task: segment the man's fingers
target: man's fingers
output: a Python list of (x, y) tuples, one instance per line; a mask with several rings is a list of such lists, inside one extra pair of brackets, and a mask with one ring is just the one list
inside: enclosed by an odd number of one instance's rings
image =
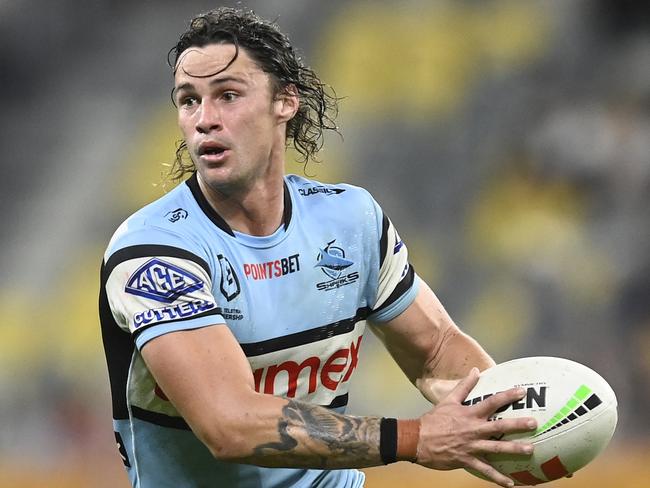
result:
[(505, 434), (524, 432), (528, 432), (537, 429), (537, 422), (534, 418), (528, 417), (523, 417), (521, 418), (499, 419), (497, 420), (486, 422), (477, 429), (477, 431), (481, 437), (495, 437), (499, 438)]
[(467, 467), (480, 473), (487, 478), (492, 481), (503, 487), (510, 487), (514, 486), (514, 481), (507, 477), (485, 462), (477, 458), (473, 457), (467, 463)]
[(473, 444), (476, 454), (507, 454), (529, 456), (532, 454), (534, 449), (532, 444), (528, 443), (512, 441), (486, 440), (479, 440)]
[(462, 379), (446, 398), (445, 401), (450, 401), (454, 403), (460, 403), (464, 401), (477, 383), (479, 378), (479, 371), (477, 367), (473, 367), (465, 378)]
[(522, 399), (526, 394), (526, 390), (522, 388), (512, 388), (501, 392), (497, 393), (487, 398), (473, 406), (481, 417), (489, 417), (500, 408)]

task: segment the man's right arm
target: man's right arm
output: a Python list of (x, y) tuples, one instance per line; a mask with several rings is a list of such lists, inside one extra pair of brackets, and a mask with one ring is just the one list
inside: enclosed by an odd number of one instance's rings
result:
[(194, 432), (218, 459), (272, 467), (302, 467), (335, 468), (372, 466), (382, 464), (379, 452), (379, 418), (343, 416), (320, 406), (259, 393), (254, 390), (254, 380), (249, 364), (235, 338), (226, 326), (218, 325), (194, 330), (175, 332), (158, 337), (145, 344), (140, 352), (158, 384), (188, 423)]
[[(153, 338), (142, 347), (141, 353), (156, 381), (199, 438), (217, 459), (271, 467), (297, 467), (326, 469), (370, 467), (383, 464), (380, 452), (380, 418), (341, 415), (322, 407), (295, 400), (289, 400), (255, 392), (251, 368), (237, 341), (225, 324), (174, 332)], [(473, 370), (445, 400), (420, 418), (420, 435), (417, 445), (416, 463), (436, 469), (473, 468), (503, 486), (511, 486), (513, 482), (480, 459), (485, 453), (496, 452), (526, 454), (527, 445), (489, 439), (502, 433), (531, 430), (525, 419), (486, 420), (500, 406), (520, 399), (523, 395), (514, 389), (501, 393), (470, 407), (460, 405), (478, 379), (478, 371)]]

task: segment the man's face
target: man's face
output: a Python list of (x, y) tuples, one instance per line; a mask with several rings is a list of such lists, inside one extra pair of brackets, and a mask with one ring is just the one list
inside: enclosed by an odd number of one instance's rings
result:
[(212, 44), (202, 47), (191, 47), (184, 52), (179, 59), (175, 76), (175, 89), (174, 98), (177, 104), (179, 125), (191, 156), (202, 180), (212, 189), (228, 194), (239, 189), (247, 189), (271, 171), (270, 162), (281, 150), (284, 155), (284, 137), (286, 117), (283, 117), (281, 102), (274, 101), (270, 78), (251, 58), (245, 50), (240, 48), (236, 61), (226, 70), (222, 71), (235, 55), (235, 47), (231, 44)]

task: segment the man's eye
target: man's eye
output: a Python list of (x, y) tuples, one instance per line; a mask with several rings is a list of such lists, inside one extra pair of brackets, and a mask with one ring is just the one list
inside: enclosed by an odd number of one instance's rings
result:
[(182, 98), (181, 97), (180, 104), (181, 106), (190, 107), (194, 105), (198, 102), (197, 98), (193, 96), (187, 96)]
[(225, 92), (222, 94), (222, 98), (226, 101), (228, 102), (233, 101), (238, 97), (237, 93), (233, 92)]

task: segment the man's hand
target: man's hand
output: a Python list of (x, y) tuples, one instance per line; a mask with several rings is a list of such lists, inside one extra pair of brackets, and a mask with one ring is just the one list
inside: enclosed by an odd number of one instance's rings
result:
[(451, 393), (461, 380), (453, 380), (430, 378), (416, 378), (416, 386), (423, 396), (434, 405), (437, 405)]
[(524, 390), (514, 388), (494, 395), (472, 406), (463, 406), (462, 403), (479, 380), (479, 372), (477, 368), (473, 368), (467, 377), (460, 381), (450, 394), (430, 411), (421, 417), (420, 437), (417, 450), (417, 464), (440, 470), (446, 470), (458, 468), (468, 468), (476, 471), (503, 487), (510, 487), (514, 485), (511, 479), (500, 473), (483, 459), (484, 454), (496, 453), (530, 455), (533, 451), (532, 444), (520, 442), (495, 440), (503, 434), (531, 431), (537, 427), (535, 419), (529, 418), (505, 419), (491, 421), (487, 420), (496, 410), (503, 406), (521, 399), (525, 394)]

